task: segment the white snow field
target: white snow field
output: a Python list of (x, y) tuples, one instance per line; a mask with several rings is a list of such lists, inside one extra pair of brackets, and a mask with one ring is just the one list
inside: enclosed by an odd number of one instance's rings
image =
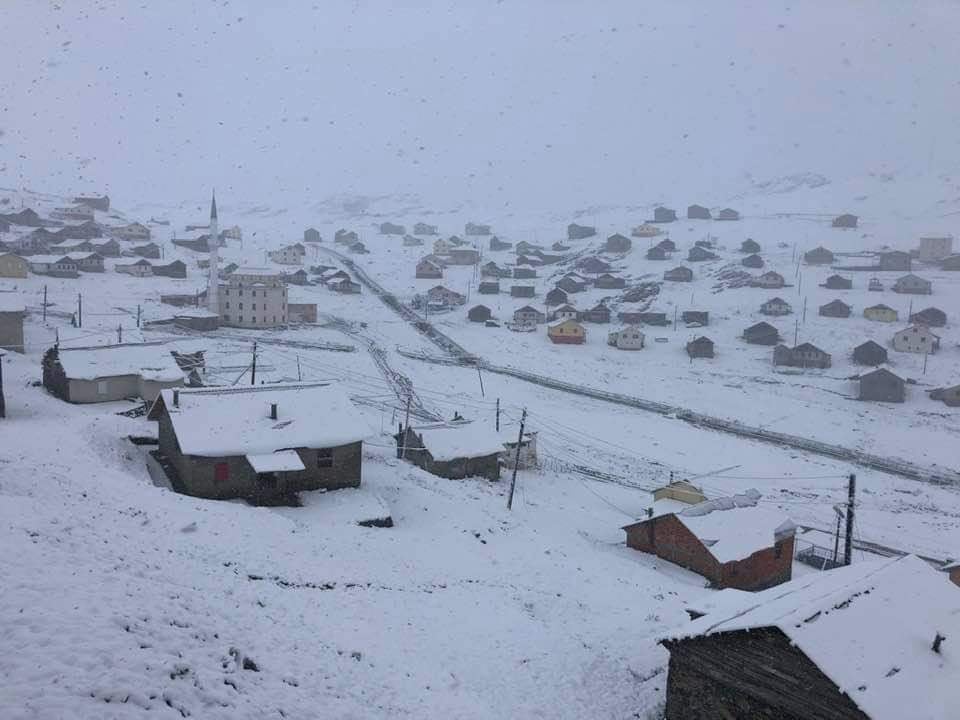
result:
[[(338, 227), (356, 230), (371, 253), (349, 258), (405, 304), (437, 283), (470, 296), (465, 306), (429, 318), (439, 330), (489, 362), (913, 463), (931, 473), (959, 471), (960, 410), (928, 398), (932, 388), (960, 383), (960, 274), (915, 262), (913, 272), (933, 282), (932, 296), (897, 295), (888, 288), (901, 272), (846, 272), (854, 289), (834, 292), (819, 286), (835, 270), (802, 264), (802, 253), (822, 244), (855, 265), (884, 249), (911, 250), (923, 234), (958, 234), (960, 154), (954, 121), (960, 9), (954, 2), (836, 3), (435, 2), (414, 4), (334, 2), (279, 5), (243, 0), (203, 6), (182, 0), (137, 6), (119, 0), (49, 4), (15, 0), (1, 5), (0, 213), (32, 207), (45, 216), (77, 194), (110, 193), (114, 208), (96, 218), (106, 225), (147, 220), (166, 261), (184, 260), (188, 278), (134, 277), (113, 270), (70, 278), (0, 279), (0, 297), (27, 306), (25, 353), (7, 352), (2, 361), (7, 416), (0, 429), (0, 719), (65, 718), (660, 718), (668, 654), (656, 641), (690, 627), (686, 604), (709, 606), (714, 592), (699, 575), (625, 547), (622, 526), (646, 514), (655, 487), (674, 477), (690, 479), (712, 497), (758, 489), (760, 509), (786, 514), (800, 527), (796, 543), (832, 548), (836, 505), (846, 503), (848, 474), (857, 475), (855, 539), (940, 561), (960, 556), (960, 489), (871, 470), (828, 457), (695, 427), (682, 420), (542, 387), (510, 376), (412, 359), (396, 351), (442, 351), (369, 291), (344, 296), (319, 285), (289, 288), (291, 302), (317, 302), (320, 323), (277, 330), (187, 334), (135, 325), (176, 314), (159, 296), (203, 290), (205, 256), (172, 245), (188, 223), (204, 223), (211, 189), (216, 186), (221, 227), (241, 226), (244, 238), (221, 249), (221, 263), (274, 267), (265, 255), (317, 227), (324, 240), (305, 263), (344, 267), (326, 252)], [(268, 508), (187, 498), (150, 479), (143, 450), (127, 437), (156, 434), (155, 422), (121, 415), (133, 402), (70, 406), (39, 387), (42, 354), (54, 343), (104, 345), (122, 337), (204, 353), (211, 384), (248, 384), (253, 341), (258, 341), (258, 382), (329, 381), (349, 396), (373, 434), (365, 444), (361, 489), (303, 495), (303, 507)], [(585, 346), (552, 345), (543, 324), (532, 334), (467, 322), (468, 308), (483, 302), (501, 322), (527, 303), (543, 311), (545, 292), (580, 258), (595, 254), (635, 286), (683, 263), (696, 273), (693, 283), (664, 283), (650, 305), (622, 301), (623, 290), (590, 290), (570, 298), (581, 311), (605, 299), (613, 310), (710, 311), (708, 327), (646, 328), (646, 348), (630, 353), (606, 345), (610, 325), (589, 324)], [(541, 467), (519, 472), (513, 510), (506, 510), (509, 472), (499, 482), (443, 480), (396, 458), (393, 439), (406, 399), (383, 365), (408, 379), (426, 412), (494, 427), (499, 400), (502, 434), (517, 433), (521, 414), (538, 437)], [(377, 232), (381, 222), (438, 224), (440, 237), (463, 236), (465, 222), (489, 223), (504, 241), (570, 245), (564, 262), (538, 269), (533, 299), (479, 295), (473, 267), (449, 268), (441, 281), (416, 280), (413, 264), (431, 250)], [(889, 369), (910, 380), (905, 404), (858, 402), (850, 351), (869, 338), (886, 347), (911, 310), (936, 305), (948, 314), (939, 352), (928, 357), (889, 350)], [(604, 239), (645, 222), (660, 202), (684, 214), (691, 203), (738, 209), (741, 222), (679, 220), (623, 254), (603, 253)], [(809, 341), (833, 355), (831, 369), (790, 371), (772, 367), (772, 348), (743, 343), (742, 330), (763, 318), (777, 326), (787, 344)], [(723, 285), (746, 237), (758, 241), (767, 269), (783, 273), (790, 287), (772, 291)], [(945, 687), (942, 696), (914, 700), (939, 720), (960, 716), (960, 695)], [(689, 361), (683, 346), (701, 333), (716, 342), (716, 358)], [(863, 307), (882, 302), (900, 311), (898, 323), (868, 322)], [(709, 235), (719, 260), (688, 264), (686, 251)], [(647, 261), (645, 250), (665, 236), (679, 245), (670, 261)], [(759, 304), (779, 294), (795, 312), (772, 320), (759, 314)], [(850, 319), (819, 317), (818, 306), (838, 298), (854, 306)], [(567, 242), (566, 225), (573, 221), (598, 227), (594, 238)], [(482, 262), (515, 263), (513, 251), (492, 252), (481, 236)], [(861, 217), (856, 230), (832, 229), (830, 219), (845, 211)], [(393, 528), (358, 526), (388, 510)], [(83, 328), (70, 326), (82, 295)], [(354, 346), (352, 353), (320, 349), (323, 343)], [(888, 289), (866, 290), (875, 275)], [(854, 562), (877, 558), (858, 548)], [(816, 572), (795, 562), (794, 576)], [(29, 231), (15, 226), (0, 241)]]

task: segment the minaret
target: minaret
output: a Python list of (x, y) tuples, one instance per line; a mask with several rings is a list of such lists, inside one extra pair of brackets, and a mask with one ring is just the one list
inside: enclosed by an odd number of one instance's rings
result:
[(219, 238), (217, 210), (214, 190), (212, 198), (210, 215), (208, 247), (210, 248), (209, 257), (209, 267), (207, 293), (207, 306), (209, 311), (215, 313), (219, 316), (220, 312), (219, 301), (219, 276), (218, 272)]

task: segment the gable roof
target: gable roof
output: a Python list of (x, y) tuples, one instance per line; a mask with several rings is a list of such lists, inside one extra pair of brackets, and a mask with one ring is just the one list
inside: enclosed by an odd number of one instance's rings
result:
[(411, 429), (421, 436), (424, 446), (430, 453), (434, 460), (444, 462), (462, 458), (474, 458), (483, 457), (503, 452), (505, 448), (503, 439), (492, 429), (475, 421), (454, 425), (439, 425)]
[[(370, 436), (372, 432), (345, 394), (337, 386), (326, 384), (299, 384), (258, 385), (247, 388), (180, 389), (177, 408), (173, 403), (173, 389), (162, 390), (150, 411), (149, 419), (158, 419), (165, 407), (183, 454), (207, 457), (221, 457), (243, 455), (261, 455), (292, 448), (330, 448), (360, 441)], [(278, 407), (278, 420), (270, 419), (270, 406), (275, 402)]]
[(960, 593), (943, 575), (913, 555), (895, 559), (860, 563), (846, 567), (805, 575), (784, 584), (756, 593), (719, 592), (729, 600), (716, 605), (723, 608), (687, 624), (674, 639), (769, 627), (777, 628), (873, 720), (946, 720), (957, 717), (960, 707), (955, 684), (960, 674), (960, 650), (945, 643), (939, 654), (930, 649), (936, 632), (948, 637), (960, 635)]
[(865, 312), (869, 310), (878, 310), (896, 312), (894, 309), (884, 304), (881, 303), (865, 308)]
[(68, 379), (85, 380), (130, 375), (138, 375), (144, 378), (164, 382), (175, 381), (183, 378), (183, 373), (166, 347), (159, 343), (148, 344), (139, 343), (89, 348), (70, 349), (61, 347), (57, 357)]
[(901, 378), (891, 371), (885, 368), (881, 367), (873, 370), (867, 373), (862, 374), (859, 378), (861, 381), (866, 378), (881, 377), (887, 377), (892, 378), (899, 382), (904, 382), (902, 378)]

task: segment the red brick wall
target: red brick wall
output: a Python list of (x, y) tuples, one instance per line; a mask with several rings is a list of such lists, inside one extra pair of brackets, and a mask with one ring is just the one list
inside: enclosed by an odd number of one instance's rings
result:
[(627, 529), (627, 545), (631, 548), (650, 553), (700, 574), (713, 582), (720, 581), (720, 565), (703, 544), (671, 513), (651, 519)]
[(722, 564), (718, 586), (722, 588), (733, 588), (752, 591), (764, 589), (791, 580), (794, 549), (794, 538), (791, 536), (772, 547), (761, 550), (742, 560)]

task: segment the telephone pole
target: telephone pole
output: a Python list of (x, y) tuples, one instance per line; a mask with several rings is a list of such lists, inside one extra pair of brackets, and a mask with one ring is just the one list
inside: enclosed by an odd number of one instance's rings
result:
[(256, 376), (257, 358), (257, 345), (256, 340), (253, 344), (252, 366), (251, 367), (252, 370), (251, 375), (251, 385), (255, 385)]
[(498, 397), (496, 400), (496, 415), (495, 428), (498, 433), (500, 429), (500, 400)]
[(137, 328), (141, 328), (141, 305), (138, 304), (137, 309)]
[(402, 450), (401, 453), (401, 459), (405, 458), (407, 447), (407, 439), (409, 435), (408, 429), (411, 403), (411, 396), (408, 391), (407, 397), (404, 423), (401, 435)]
[(77, 323), (77, 327), (82, 327), (82, 294), (78, 293), (78, 300)]
[(297, 363), (298, 377), (298, 381), (302, 381), (302, 377), (300, 361), (299, 355), (296, 356)]
[(43, 322), (46, 323), (47, 315), (47, 285), (44, 285), (43, 306)]
[(507, 509), (512, 511), (512, 505), (516, 483), (516, 479), (519, 462), (519, 458), (524, 431), (525, 421), (527, 410), (524, 408), (521, 419), (517, 445), (514, 461), (514, 464), (508, 498)]
[(852, 561), (853, 535), (856, 476), (852, 472), (849, 476), (848, 489), (848, 496), (846, 518), (844, 560), (844, 565), (850, 565)]

